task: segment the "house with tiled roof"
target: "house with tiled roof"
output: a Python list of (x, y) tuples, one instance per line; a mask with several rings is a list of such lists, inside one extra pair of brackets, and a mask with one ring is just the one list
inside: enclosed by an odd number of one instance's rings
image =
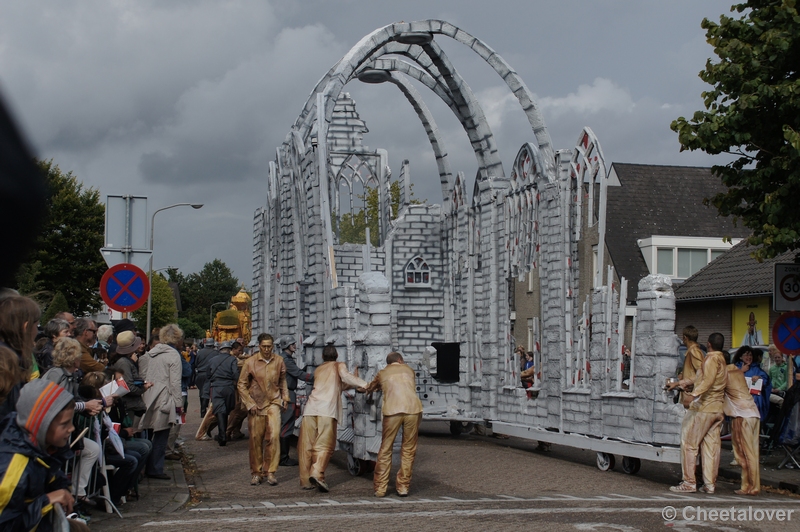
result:
[[(780, 314), (772, 310), (772, 299), (775, 263), (793, 263), (797, 252), (793, 251), (759, 262), (750, 255), (755, 249), (742, 241), (726, 253), (696, 273), (676, 288), (676, 328), (691, 324), (699, 328), (701, 336), (716, 332), (722, 333), (726, 339), (726, 346), (737, 347), (745, 343), (764, 345), (770, 344), (772, 327)], [(751, 312), (756, 322), (750, 331)], [(743, 342), (747, 339), (760, 339), (760, 342)]]
[[(640, 279), (652, 273), (668, 274), (677, 286), (720, 257), (734, 245), (751, 233), (746, 228), (734, 224), (731, 218), (721, 217), (715, 208), (703, 205), (703, 200), (725, 190), (718, 177), (712, 175), (711, 168), (613, 163), (608, 173), (604, 267), (612, 266), (616, 281), (623, 277), (628, 280), (627, 302), (635, 304)], [(539, 315), (537, 285), (534, 271), (529, 279), (516, 283), (514, 304), (515, 310), (514, 334), (517, 341), (527, 347), (525, 340), (531, 337), (530, 328), (531, 318)], [(598, 269), (597, 251), (598, 235), (596, 228), (587, 225), (583, 231), (579, 258), (581, 270), (579, 292), (579, 302), (590, 292), (596, 276), (589, 273)], [(588, 193), (583, 203), (584, 213), (583, 220), (587, 219)], [(595, 201), (601, 195), (594, 193)], [(599, 212), (599, 205), (593, 212)]]

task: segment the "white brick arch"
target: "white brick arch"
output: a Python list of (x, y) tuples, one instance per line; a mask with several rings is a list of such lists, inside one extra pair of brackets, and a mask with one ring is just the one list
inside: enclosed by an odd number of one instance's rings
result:
[[(471, 48), (497, 72), (512, 91), (525, 112), (536, 138), (545, 165), (544, 172), (552, 176), (555, 172), (552, 145), (543, 120), (526, 85), (506, 61), (483, 42), (454, 25), (438, 20), (427, 20), (415, 22), (392, 24), (376, 30), (363, 38), (323, 77), (295, 123), (295, 127), (304, 139), (310, 133), (311, 125), (315, 117), (316, 93), (324, 93), (326, 119), (330, 119), (333, 107), (327, 103), (335, 101), (345, 84), (350, 81), (364, 63), (386, 53), (399, 53), (386, 45), (405, 46), (409, 49), (418, 45), (401, 45), (395, 40), (405, 33), (427, 33), (447, 36)], [(438, 77), (442, 78), (451, 89), (456, 100), (462, 100), (469, 116), (478, 118), (475, 128), (482, 128), (485, 124), (485, 119), (473, 99), (467, 98), (455, 77), (455, 70), (434, 41), (420, 47), (427, 57), (417, 55), (416, 62), (422, 64), (428, 60), (439, 69)], [(481, 157), (491, 154), (492, 146), (486, 144), (489, 139), (483, 138), (473, 142), (473, 148), (481, 152)], [(493, 168), (494, 163), (484, 167), (491, 177), (502, 177), (502, 167)]]

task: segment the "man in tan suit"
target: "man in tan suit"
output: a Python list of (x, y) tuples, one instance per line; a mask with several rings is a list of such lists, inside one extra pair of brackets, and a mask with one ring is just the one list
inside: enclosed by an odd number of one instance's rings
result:
[(315, 485), (321, 492), (328, 492), (329, 488), (324, 479), (325, 470), (335, 449), (338, 424), (342, 417), (342, 391), (351, 388), (359, 388), (362, 392), (367, 385), (365, 381), (348, 372), (345, 363), (336, 361), (339, 355), (333, 345), (325, 345), (322, 356), (323, 362), (314, 372), (314, 385), (303, 412), (298, 443), (299, 469), (302, 489), (313, 489)]
[(723, 419), (723, 401), (727, 379), (727, 360), (721, 351), (724, 344), (724, 337), (719, 333), (714, 333), (709, 336), (707, 345), (708, 353), (693, 381), (685, 378), (677, 383), (671, 383), (667, 388), (672, 389), (679, 387), (693, 398), (688, 412), (691, 416), (689, 425), (682, 428), (681, 447), (681, 459), (683, 482), (669, 489), (674, 492), (697, 492), (695, 469), (698, 452), (702, 447), (702, 467), (704, 484), (700, 491), (711, 494), (715, 493), (715, 485), (718, 472), (721, 445), (720, 430)]
[(741, 495), (758, 495), (760, 491), (759, 444), (760, 413), (751, 394), (743, 373), (739, 368), (732, 364), (727, 366), (727, 381), (723, 406), (725, 415), (731, 417), (731, 428), (733, 448), (735, 459), (742, 468), (741, 481), (741, 488), (734, 493)]
[(289, 394), (286, 381), (286, 369), (282, 357), (273, 353), (274, 338), (265, 332), (258, 336), (259, 353), (246, 360), (241, 370), (238, 383), (238, 389), (242, 403), (248, 411), (249, 445), (249, 457), (252, 477), (250, 485), (258, 485), (264, 475), (265, 465), (267, 469), (266, 482), (271, 485), (278, 485), (274, 474), (277, 470), (280, 456), (279, 449), (279, 436), (281, 424), (281, 413), (289, 402)]
[(365, 390), (369, 393), (378, 390), (383, 390), (382, 423), (382, 440), (376, 463), (374, 474), (374, 493), (376, 497), (382, 497), (386, 495), (392, 460), (392, 448), (398, 432), (402, 426), (403, 431), (401, 453), (401, 464), (396, 479), (396, 489), (399, 496), (404, 497), (408, 495), (418, 438), (418, 431), (422, 416), (422, 405), (416, 394), (415, 373), (404, 361), (401, 353), (393, 352), (386, 357), (387, 366), (378, 373)]

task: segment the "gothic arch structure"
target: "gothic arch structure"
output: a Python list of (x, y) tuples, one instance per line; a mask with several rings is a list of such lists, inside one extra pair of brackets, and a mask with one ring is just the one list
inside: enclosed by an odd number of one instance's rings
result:
[[(639, 439), (657, 410), (649, 376), (639, 380), (647, 404), (635, 412), (648, 412), (648, 423), (637, 429), (607, 424), (604, 413), (640, 397), (621, 394), (620, 327), (626, 312), (611, 271), (606, 284), (602, 263), (591, 293), (581, 293), (579, 241), (585, 231), (604, 239), (604, 205), (607, 183), (604, 157), (594, 132), (585, 127), (573, 149), (554, 151), (543, 120), (525, 83), (497, 53), (474, 36), (442, 20), (390, 24), (365, 36), (319, 80), (270, 165), (267, 201), (254, 217), (253, 331), (296, 335), (303, 363), (318, 366), (324, 345), (335, 345), (343, 361), (369, 379), (382, 365), (388, 351), (400, 350), (416, 371), (426, 416), (445, 415), (490, 420), (500, 426), (526, 419), (560, 435), (572, 432)], [(369, 148), (361, 142), (368, 130), (344, 86), (353, 80), (394, 83), (414, 109), (435, 155), (443, 199), (442, 205), (411, 203), (409, 162), (404, 160), (399, 173), (399, 209), (392, 202), (387, 151)], [(506, 175), (492, 131), (475, 95), (437, 42), (441, 36), (465, 45), (490, 65), (514, 94), (531, 127), (532, 137), (522, 144)], [(519, 387), (519, 366), (512, 354), (510, 286), (530, 272), (536, 273), (541, 303), (536, 352), (539, 369), (535, 382), (536, 400)], [(340, 242), (334, 229), (342, 182), (352, 198), (354, 183), (377, 188), (379, 245)], [(479, 165), (472, 186), (451, 161), (433, 115), (418, 89), (420, 85), (442, 101), (461, 124)], [(379, 420), (360, 402), (338, 436), (339, 443), (356, 457), (371, 458), (380, 442)], [(439, 382), (429, 349), (437, 344), (439, 369), (449, 377)], [(667, 408), (658, 406), (659, 420), (674, 422)], [(653, 305), (664, 299), (651, 294)]]

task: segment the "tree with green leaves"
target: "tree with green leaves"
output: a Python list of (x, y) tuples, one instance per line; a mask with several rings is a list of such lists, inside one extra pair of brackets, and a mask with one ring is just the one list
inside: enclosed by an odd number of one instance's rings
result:
[[(338, 222), (338, 226), (333, 228), (339, 235), (339, 243), (353, 243), (362, 244), (366, 243), (366, 228), (369, 226), (371, 245), (377, 247), (380, 243), (379, 220), (379, 199), (377, 187), (366, 187), (364, 195), (358, 195), (359, 199), (365, 203), (365, 207), (355, 212), (345, 213), (340, 217), (333, 216)], [(401, 189), (399, 181), (391, 181), (389, 185), (390, 202), (393, 218), (397, 217), (400, 209)], [(411, 203), (418, 204), (420, 200), (412, 199)]]
[[(211, 262), (205, 264), (200, 272), (185, 275), (174, 269), (168, 270), (169, 280), (178, 284), (181, 299), (182, 307), (179, 317), (188, 319), (205, 330), (208, 326), (208, 322), (212, 304), (219, 302), (229, 303), (231, 297), (239, 291), (239, 282), (230, 269), (222, 260), (216, 259)], [(221, 304), (217, 310), (224, 308)]]
[[(177, 318), (177, 309), (175, 297), (167, 279), (160, 274), (162, 273), (157, 273), (152, 276), (151, 291), (151, 328), (159, 328), (170, 323), (174, 323)], [(147, 306), (146, 303), (132, 313), (133, 317), (137, 324), (139, 329), (142, 330), (146, 327), (147, 319)]]
[(72, 312), (65, 297), (61, 292), (57, 292), (48, 305), (41, 319), (41, 323), (45, 324), (55, 317), (55, 315), (61, 312)]
[(185, 338), (198, 339), (205, 338), (205, 329), (194, 322), (186, 318), (178, 318), (176, 322), (180, 328), (184, 331)]
[(731, 7), (739, 17), (721, 16), (719, 24), (704, 18), (701, 25), (706, 31), (707, 40), (714, 48), (718, 61), (709, 60), (699, 77), (712, 87), (702, 94), (706, 111), (696, 111), (691, 119), (680, 117), (670, 125), (678, 134), (681, 150), (701, 150), (711, 154), (731, 154), (737, 157), (729, 164), (713, 166), (713, 171), (729, 189), (704, 202), (714, 205), (722, 216), (732, 215), (753, 231), (748, 243), (760, 247), (752, 254), (759, 260), (773, 257), (786, 251), (800, 248), (800, 212), (797, 208), (797, 199), (800, 195), (800, 48), (800, 17), (795, 0), (751, 0)]
[(107, 268), (99, 250), (104, 244), (105, 208), (96, 189), (86, 187), (70, 172), (64, 173), (50, 160), (36, 163), (45, 175), (48, 192), (45, 220), (28, 261), (22, 265), (17, 275), (17, 283), (25, 293), (33, 289), (54, 294), (61, 292), (71, 306), (70, 311), (78, 315), (98, 310), (102, 306), (99, 291), (100, 280)]

